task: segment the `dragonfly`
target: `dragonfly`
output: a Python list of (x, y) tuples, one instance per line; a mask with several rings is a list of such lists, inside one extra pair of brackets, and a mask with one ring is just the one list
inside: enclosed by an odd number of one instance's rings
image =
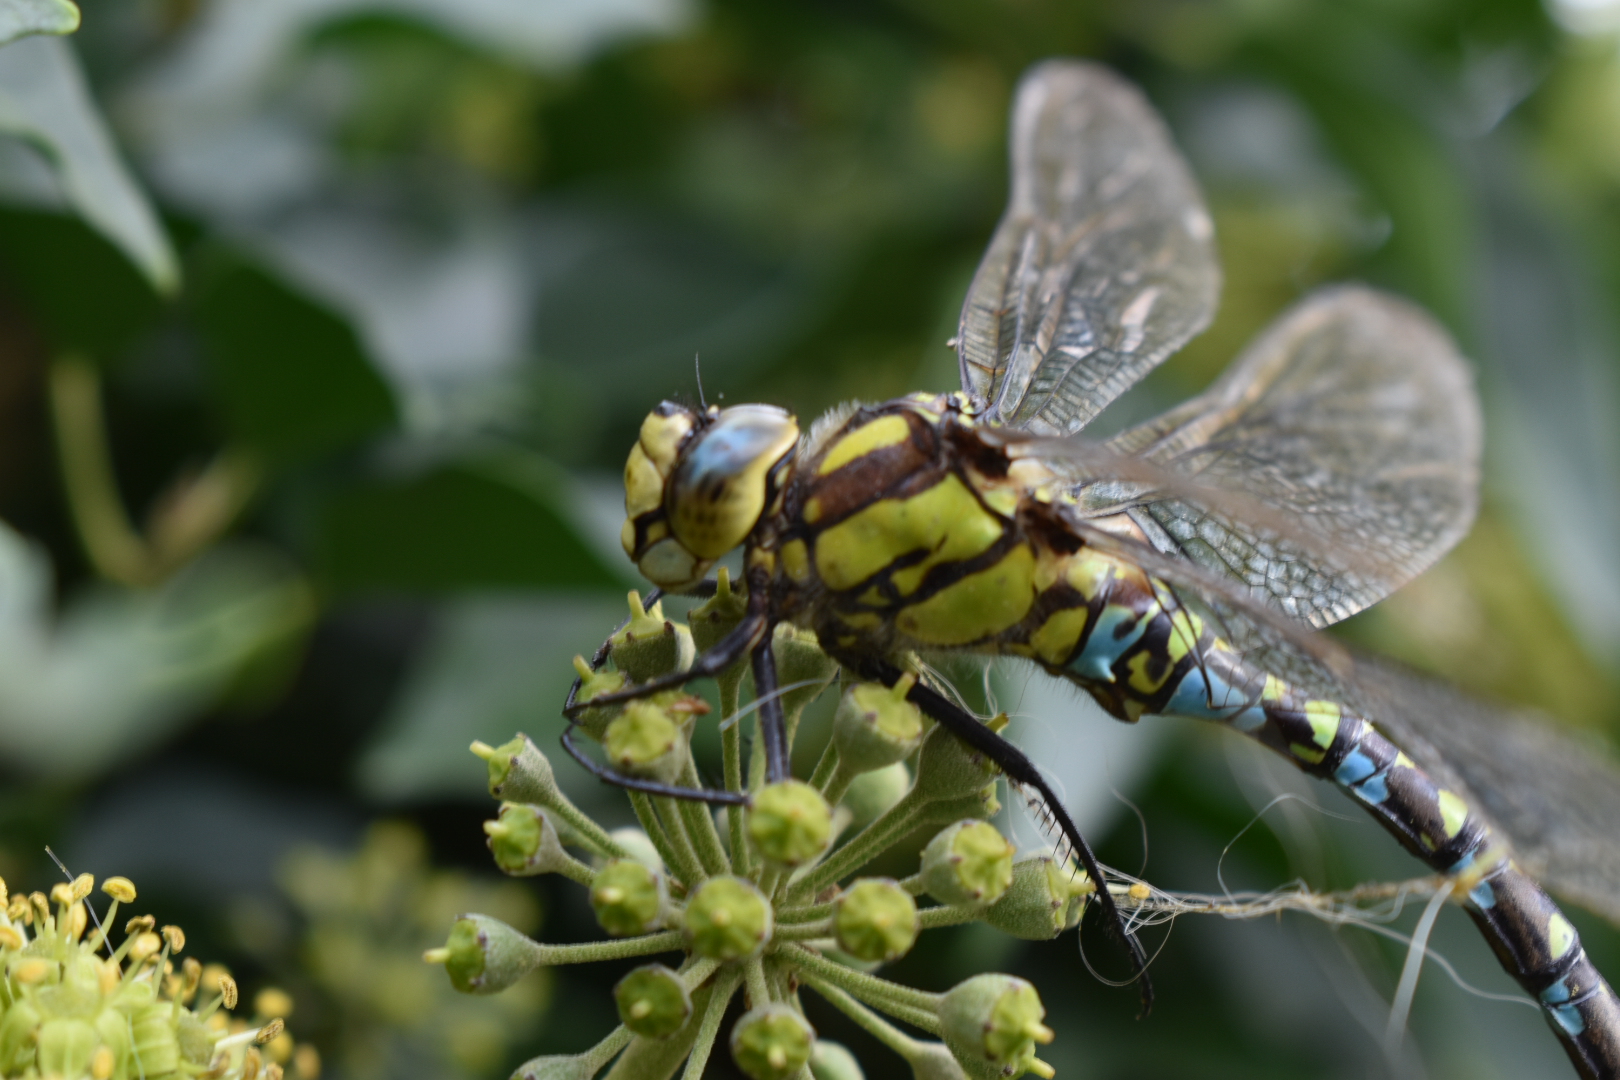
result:
[[(1053, 59), (1025, 74), (1012, 104), (1010, 202), (968, 291), (955, 338), (961, 389), (837, 409), (806, 429), (779, 407), (658, 405), (646, 419), (626, 465), (625, 553), (664, 592), (712, 595), (715, 562), (740, 546), (748, 611), (736, 629), (682, 670), (590, 701), (598, 706), (649, 695), (750, 662), (768, 781), (790, 776), (771, 637), (781, 622), (806, 628), (850, 675), (894, 687), (919, 657), (951, 652), (1022, 658), (1082, 688), (1121, 721), (1168, 714), (1225, 724), (1347, 792), (1411, 853), (1445, 878), (1506, 969), (1538, 1003), (1582, 1078), (1620, 1077), (1620, 1003), (1543, 884), (1620, 922), (1620, 771), (1534, 721), (1485, 706), (1391, 664), (1353, 655), (1318, 631), (1371, 605), (1437, 560), (1468, 531), (1477, 508), (1483, 422), (1469, 367), (1442, 326), (1411, 302), (1359, 285), (1328, 287), (1304, 297), (1262, 333), (1206, 392), (1157, 418), (1100, 441), (1082, 432), (1106, 406), (1209, 323), (1221, 283), (1210, 214), (1164, 123), (1136, 88), (1094, 63)], [(1104, 873), (1043, 772), (1018, 748), (924, 677), (906, 696), (1036, 801), (1094, 882)], [(567, 731), (564, 746), (599, 777), (655, 794), (736, 804), (748, 795), (636, 779), (593, 762)], [(1142, 951), (1106, 889), (1095, 904), (1135, 963), (1145, 1011), (1153, 998)], [(566, 716), (585, 708), (571, 693)]]

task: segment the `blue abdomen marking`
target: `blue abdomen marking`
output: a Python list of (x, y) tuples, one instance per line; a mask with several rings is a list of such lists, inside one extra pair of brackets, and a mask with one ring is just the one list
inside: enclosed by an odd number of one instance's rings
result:
[(1158, 611), (1156, 607), (1139, 616), (1134, 609), (1117, 605), (1108, 605), (1103, 609), (1089, 635), (1083, 649), (1068, 665), (1069, 670), (1081, 678), (1099, 682), (1114, 682), (1114, 675), (1112, 669), (1121, 656), (1132, 648), (1143, 635)]

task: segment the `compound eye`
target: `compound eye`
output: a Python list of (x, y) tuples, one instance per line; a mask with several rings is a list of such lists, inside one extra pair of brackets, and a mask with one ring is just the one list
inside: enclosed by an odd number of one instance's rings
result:
[(765, 508), (769, 472), (798, 441), (799, 429), (795, 419), (783, 409), (764, 405), (747, 405), (726, 409), (686, 447), (666, 489), (666, 511), (673, 535), (698, 559), (714, 560), (742, 543), (753, 530)]

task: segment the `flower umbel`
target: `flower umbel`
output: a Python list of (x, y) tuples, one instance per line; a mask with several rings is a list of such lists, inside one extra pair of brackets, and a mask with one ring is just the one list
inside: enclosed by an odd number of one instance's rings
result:
[[(108, 879), (101, 888), (110, 902), (98, 921), (90, 909), (95, 880), (88, 873), (43, 893), (10, 896), (0, 882), (0, 1077), (87, 1077), (91, 1080), (170, 1080), (203, 1075), (220, 1080), (280, 1080), (283, 1074), (279, 1060), (292, 1056), (293, 1048), (279, 1015), (254, 1025), (228, 1015), (238, 1004), (237, 984), (219, 967), (206, 968), (194, 958), (178, 959), (186, 939), (179, 926), (158, 927), (150, 914), (128, 919), (117, 934), (119, 908), (138, 897), (134, 884), (122, 876)], [(255, 1002), (276, 1006), (287, 999), (278, 991), (266, 991)]]
[[(1035, 1049), (1053, 1038), (1034, 987), (1009, 975), (979, 975), (942, 994), (917, 990), (859, 969), (899, 959), (931, 928), (978, 920), (1031, 940), (1050, 937), (1076, 923), (1090, 895), (1090, 881), (1048, 858), (1014, 862), (1015, 848), (988, 819), (998, 809), (995, 768), (940, 728), (929, 729), (906, 697), (915, 674), (894, 688), (851, 683), (819, 762), (809, 779), (765, 784), (761, 738), (746, 763), (738, 717), (744, 664), (718, 675), (725, 788), (747, 802), (727, 809), (723, 827), (705, 804), (628, 790), (641, 830), (606, 831), (563, 796), (543, 754), (522, 734), (501, 747), (473, 746), (490, 765), (490, 794), (506, 802), (486, 828), (497, 866), (514, 877), (557, 872), (584, 885), (607, 940), (574, 945), (542, 945), (489, 916), (463, 915), (428, 960), (444, 965), (456, 989), (485, 995), (512, 986), (535, 968), (645, 956), (613, 989), (621, 1025), (583, 1053), (533, 1059), (513, 1078), (590, 1080), (613, 1063), (608, 1080), (668, 1080), (685, 1062), (684, 1078), (698, 1080), (720, 1041), (728, 1003), (740, 990), (746, 1011), (723, 1039), (739, 1069), (755, 1080), (856, 1080), (862, 1069), (844, 1048), (820, 1041), (801, 1010), (800, 991), (812, 989), (896, 1052), (919, 1078), (1052, 1076)], [(742, 617), (742, 600), (722, 570), (716, 596), (692, 611), (690, 632), (632, 596), (630, 624), (612, 641), (613, 668), (595, 672), (577, 658), (581, 702), (689, 665), (691, 641), (705, 649)], [(579, 724), (620, 771), (690, 787), (700, 786), (689, 743), (692, 723), (707, 707), (688, 694), (665, 693), (623, 705), (592, 706)], [(837, 672), (807, 631), (777, 634), (778, 679), (791, 740), (801, 711)], [(938, 829), (915, 875), (904, 881), (855, 875), (890, 848), (927, 825)], [(936, 1037), (920, 1041), (893, 1021)], [(919, 909), (916, 897), (925, 893), (940, 903)]]

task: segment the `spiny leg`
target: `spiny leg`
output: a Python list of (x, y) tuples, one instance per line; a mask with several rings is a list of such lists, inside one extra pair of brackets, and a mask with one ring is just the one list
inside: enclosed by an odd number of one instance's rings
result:
[(767, 783), (780, 783), (789, 778), (791, 768), (787, 743), (786, 722), (778, 687), (776, 669), (770, 634), (753, 649), (752, 660), (756, 699), (759, 703), (759, 725), (765, 751)]
[[(1147, 957), (1140, 943), (1130, 931), (1109, 890), (1099, 861), (1067, 812), (1066, 807), (1031, 760), (1021, 750), (982, 723), (979, 719), (919, 681), (907, 694), (907, 698), (963, 742), (995, 763), (1012, 783), (1035, 789), (1097, 889), (1094, 895), (1103, 912), (1112, 936), (1128, 950), (1139, 985), (1142, 1018), (1150, 1013), (1155, 996), (1147, 969)], [(894, 687), (902, 673), (891, 664), (873, 657), (844, 655), (834, 657), (863, 678)]]

